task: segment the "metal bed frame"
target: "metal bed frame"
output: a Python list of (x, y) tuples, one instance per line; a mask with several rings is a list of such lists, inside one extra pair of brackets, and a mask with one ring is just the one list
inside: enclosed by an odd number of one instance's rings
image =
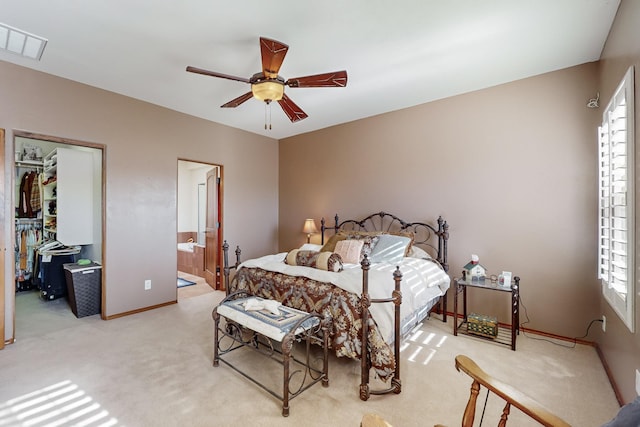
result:
[[(334, 226), (327, 226), (324, 217), (321, 221), (321, 243), (324, 244), (326, 232), (333, 230), (334, 234), (343, 231), (410, 232), (414, 234), (414, 243), (425, 248), (434, 255), (433, 260), (442, 266), (445, 272), (449, 271), (447, 250), (448, 252), (449, 224), (441, 217), (437, 217), (437, 227), (421, 222), (407, 222), (392, 214), (382, 211), (370, 215), (360, 220), (347, 220), (340, 222), (338, 215), (334, 216)], [(400, 306), (402, 302), (401, 283), (402, 275), (398, 267), (392, 275), (396, 286), (390, 297), (381, 299), (370, 299), (368, 287), (368, 274), (370, 266), (370, 261), (366, 256), (361, 263), (363, 273), (362, 278), (362, 292), (360, 296), (360, 306), (362, 310), (362, 342), (363, 348), (368, 348), (368, 328), (369, 308), (371, 304), (384, 303), (394, 303), (394, 352), (396, 367), (389, 387), (378, 389), (370, 389), (370, 376), (371, 362), (367, 351), (362, 351), (361, 368), (360, 399), (365, 401), (369, 399), (370, 395), (379, 395), (391, 393), (399, 394), (401, 390), (400, 369)], [(229, 283), (230, 271), (237, 268), (240, 264), (241, 249), (237, 247), (235, 251), (236, 261), (234, 265), (230, 265), (228, 256), (229, 246), (225, 240), (223, 249), (225, 286), (229, 294)], [(445, 293), (438, 303), (437, 313), (442, 314), (442, 321), (446, 323), (447, 319), (447, 293)]]

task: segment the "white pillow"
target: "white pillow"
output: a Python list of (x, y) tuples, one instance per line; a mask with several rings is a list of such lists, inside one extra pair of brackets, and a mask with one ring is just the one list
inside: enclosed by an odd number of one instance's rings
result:
[(372, 250), (370, 258), (371, 262), (381, 262), (396, 263), (402, 261), (407, 248), (411, 241), (409, 237), (387, 234), (379, 235), (379, 239), (376, 245)]
[(414, 244), (407, 255), (409, 257), (421, 259), (432, 259), (431, 255), (429, 255), (426, 251), (419, 247), (418, 247)]
[(311, 251), (320, 252), (322, 245), (317, 244), (305, 243), (298, 249), (303, 250)]
[(361, 255), (364, 242), (363, 240), (358, 240), (353, 239), (349, 240), (344, 240), (337, 242), (335, 248), (334, 253), (338, 254), (342, 259), (343, 263), (356, 264), (361, 261)]

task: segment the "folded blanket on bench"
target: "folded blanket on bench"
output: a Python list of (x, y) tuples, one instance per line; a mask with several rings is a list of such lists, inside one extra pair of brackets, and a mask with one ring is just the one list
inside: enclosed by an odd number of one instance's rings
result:
[[(268, 310), (249, 311), (245, 309), (245, 305), (249, 299), (256, 299), (258, 303), (271, 300), (264, 299), (259, 297), (248, 297), (228, 301), (221, 303), (217, 309), (218, 314), (224, 317), (276, 341), (281, 342), (285, 335), (289, 333), (294, 326), (302, 319), (308, 316), (308, 313), (282, 305), (278, 307), (278, 314), (275, 314)], [(318, 325), (320, 321), (318, 317), (313, 317), (305, 321), (301, 325), (295, 332), (296, 335)]]
[(244, 303), (244, 307), (246, 311), (255, 311), (266, 310), (270, 312), (275, 315), (280, 315), (280, 307), (282, 304), (278, 301), (259, 298), (248, 298)]

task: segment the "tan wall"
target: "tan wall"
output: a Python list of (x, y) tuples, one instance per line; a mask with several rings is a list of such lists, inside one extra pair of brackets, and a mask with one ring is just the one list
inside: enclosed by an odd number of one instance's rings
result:
[[(586, 107), (586, 102), (597, 92), (597, 63), (591, 63), (330, 128), (280, 141), (280, 250), (288, 250), (306, 241), (301, 227), (305, 218), (332, 218), (336, 212), (344, 219), (363, 216), (382, 210), (412, 221), (430, 221), (441, 215), (450, 223), (450, 265), (452, 277), (458, 274), (474, 252), (491, 273), (512, 271), (521, 277), (521, 296), (526, 309), (521, 315), (527, 327), (569, 337), (582, 336), (590, 320), (599, 316), (599, 288), (595, 276), (596, 257), (597, 191), (596, 130), (600, 112)], [(510, 322), (507, 295), (481, 291), (470, 297), (471, 308), (482, 313), (498, 315), (500, 321)]]
[[(640, 173), (640, 143), (640, 40), (637, 35), (640, 24), (640, 2), (633, 0), (622, 0), (602, 55), (600, 81), (601, 105), (606, 106), (629, 66), (635, 66), (635, 108), (636, 184)], [(636, 398), (635, 387), (635, 370), (640, 368), (640, 323), (637, 318), (640, 307), (640, 298), (637, 294), (640, 290), (638, 268), (636, 267), (636, 276), (635, 313), (635, 333), (631, 333), (605, 299), (601, 299), (601, 310), (607, 318), (607, 330), (599, 339), (600, 346), (625, 404)], [(640, 211), (640, 197), (638, 183), (636, 186), (636, 266), (640, 265), (640, 244), (638, 244), (640, 235), (640, 223), (637, 218)]]
[[(276, 251), (278, 199), (278, 141), (192, 117), (118, 95), (0, 61), (0, 128), (6, 128), (7, 151), (11, 153), (14, 129), (106, 145), (106, 249), (105, 253), (106, 289), (106, 315), (110, 316), (176, 300), (176, 214), (177, 158), (220, 164), (224, 169), (224, 232), (230, 243), (243, 245), (246, 257)], [(12, 267), (5, 278), (7, 301), (13, 303)], [(13, 156), (8, 154), (5, 166), (10, 177)], [(152, 279), (152, 290), (144, 291), (144, 279)], [(6, 326), (9, 335), (13, 328), (12, 324)], [(13, 309), (9, 309), (6, 317), (12, 317)]]

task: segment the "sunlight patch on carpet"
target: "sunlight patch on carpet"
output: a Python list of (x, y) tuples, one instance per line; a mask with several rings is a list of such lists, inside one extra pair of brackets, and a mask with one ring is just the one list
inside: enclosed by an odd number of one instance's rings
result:
[(447, 335), (438, 336), (439, 334), (421, 329), (422, 323), (412, 330), (410, 334), (403, 340), (400, 347), (400, 351), (404, 354), (404, 358), (409, 362), (425, 365), (429, 364), (437, 352), (437, 350), (442, 348), (447, 340)]
[(0, 425), (22, 426), (20, 427), (35, 426), (96, 425), (105, 427), (119, 425), (118, 421), (114, 418), (78, 386), (69, 380), (66, 380), (0, 403)]

